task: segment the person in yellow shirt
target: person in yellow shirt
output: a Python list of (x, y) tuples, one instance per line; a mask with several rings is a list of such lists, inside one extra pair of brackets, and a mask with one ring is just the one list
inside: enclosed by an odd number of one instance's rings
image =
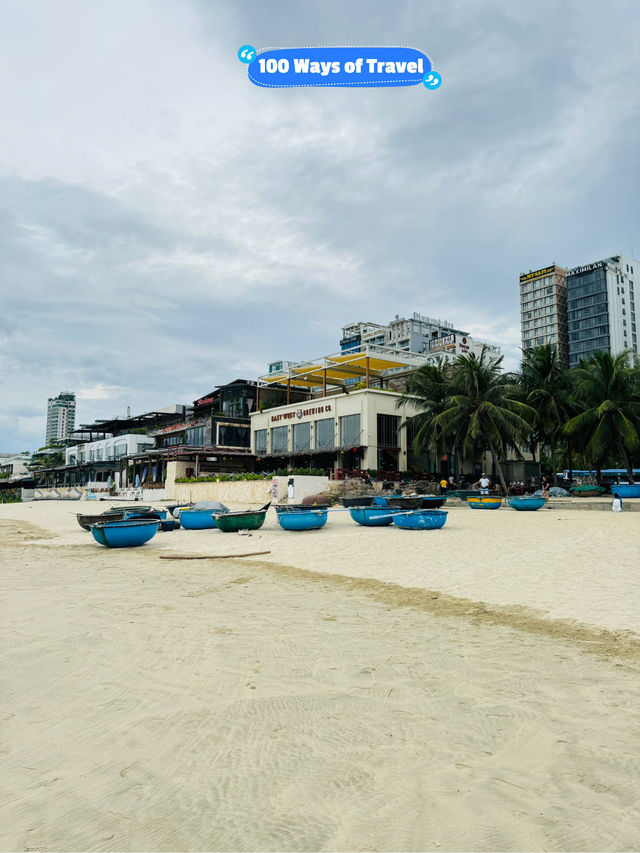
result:
[(447, 490), (447, 480), (443, 477), (440, 482), (441, 495), (442, 495), (446, 494)]

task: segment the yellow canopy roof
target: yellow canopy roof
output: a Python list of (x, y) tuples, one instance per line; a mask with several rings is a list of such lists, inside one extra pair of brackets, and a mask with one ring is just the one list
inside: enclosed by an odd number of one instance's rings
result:
[(330, 385), (343, 385), (346, 378), (363, 378), (369, 373), (369, 377), (379, 377), (386, 371), (401, 368), (418, 367), (417, 354), (407, 353), (399, 353), (383, 348), (365, 348), (358, 351), (327, 356), (322, 359), (297, 364), (275, 374), (259, 377), (264, 384), (289, 383), (294, 386), (311, 388), (322, 386), (325, 382)]

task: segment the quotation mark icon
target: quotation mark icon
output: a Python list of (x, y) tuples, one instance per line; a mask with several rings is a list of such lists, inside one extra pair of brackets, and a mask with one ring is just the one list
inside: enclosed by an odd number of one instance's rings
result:
[(437, 89), (441, 85), (442, 79), (440, 74), (436, 72), (430, 72), (423, 77), (423, 83), (425, 87), (432, 90)]
[(252, 62), (255, 58), (257, 54), (256, 50), (253, 46), (249, 45), (244, 45), (239, 49), (238, 53), (238, 57), (242, 63), (248, 64)]

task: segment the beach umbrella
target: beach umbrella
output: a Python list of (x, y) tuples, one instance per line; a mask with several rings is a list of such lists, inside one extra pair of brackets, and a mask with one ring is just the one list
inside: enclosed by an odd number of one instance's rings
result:
[(107, 488), (109, 488), (110, 489), (112, 485), (112, 478), (110, 474), (108, 477), (107, 484)]
[(144, 481), (146, 477), (147, 473), (147, 466), (145, 466), (142, 473), (142, 481)]
[(140, 484), (140, 478), (139, 474), (136, 474), (135, 481), (135, 488), (139, 488)]
[(154, 464), (153, 469), (153, 482), (155, 483), (157, 479), (157, 465)]

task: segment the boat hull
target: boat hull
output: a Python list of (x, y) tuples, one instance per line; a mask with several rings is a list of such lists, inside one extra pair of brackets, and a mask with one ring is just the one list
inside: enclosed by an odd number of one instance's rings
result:
[(215, 526), (223, 532), (237, 532), (241, 530), (256, 530), (263, 526), (266, 516), (266, 511), (258, 512), (228, 513), (215, 514), (214, 517)]
[(535, 498), (531, 497), (527, 498), (511, 497), (507, 501), (509, 506), (515, 510), (524, 511), (535, 511), (543, 507), (546, 502), (544, 498)]
[(475, 497), (473, 498), (467, 498), (467, 505), (472, 509), (499, 509), (502, 504), (502, 497)]
[(139, 547), (152, 539), (158, 531), (159, 521), (124, 521), (102, 522), (91, 525), (91, 531), (96, 542), (109, 548)]
[(199, 510), (187, 509), (180, 512), (179, 518), (181, 526), (185, 529), (193, 530), (210, 529), (216, 529), (216, 525), (211, 510)]
[(353, 521), (360, 525), (373, 527), (388, 526), (393, 523), (393, 517), (390, 513), (389, 508), (374, 506), (372, 507), (352, 507), (349, 511)]
[(370, 495), (363, 495), (359, 496), (346, 498), (346, 497), (340, 499), (341, 505), (345, 507), (358, 506), (371, 506), (374, 502), (374, 497)]
[(620, 484), (618, 485), (612, 485), (611, 490), (612, 494), (621, 498), (640, 498), (640, 484)]
[(165, 509), (161, 510), (151, 509), (147, 511), (131, 510), (125, 510), (124, 515), (124, 519), (126, 520), (130, 518), (143, 518), (150, 519), (154, 517), (158, 519), (166, 519), (167, 515), (167, 510)]
[(320, 510), (315, 509), (302, 511), (285, 513), (280, 513), (276, 516), (281, 527), (286, 530), (301, 531), (312, 530), (321, 528), (326, 524), (328, 516), (327, 510)]
[(442, 510), (437, 509), (435, 510), (418, 510), (405, 513), (399, 514), (393, 516), (393, 524), (400, 529), (427, 530), (440, 529), (445, 525), (448, 513)]
[(106, 511), (105, 513), (97, 515), (76, 514), (76, 516), (78, 523), (84, 530), (89, 531), (91, 525), (109, 520), (114, 521), (123, 519), (123, 513), (120, 511)]

